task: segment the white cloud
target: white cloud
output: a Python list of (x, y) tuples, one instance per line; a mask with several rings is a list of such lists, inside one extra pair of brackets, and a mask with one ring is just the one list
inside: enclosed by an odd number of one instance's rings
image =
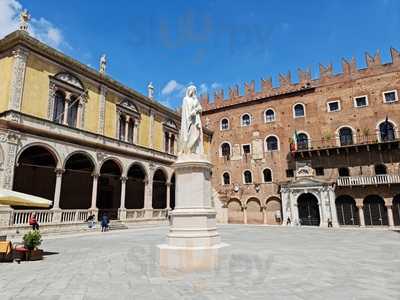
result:
[(181, 91), (183, 88), (184, 90), (184, 85), (183, 85), (179, 83), (175, 80), (170, 80), (164, 87), (161, 92), (161, 93), (163, 96), (167, 96), (173, 94), (173, 93)]
[[(63, 45), (68, 46), (64, 39), (63, 35), (60, 29), (56, 27), (50, 22), (42, 17), (38, 19), (32, 18), (29, 25), (29, 31), (32, 36), (53, 47), (58, 48)], [(16, 0), (0, 0), (0, 38), (2, 38), (6, 35), (18, 29), (19, 17), (20, 12), (23, 8), (21, 4)]]

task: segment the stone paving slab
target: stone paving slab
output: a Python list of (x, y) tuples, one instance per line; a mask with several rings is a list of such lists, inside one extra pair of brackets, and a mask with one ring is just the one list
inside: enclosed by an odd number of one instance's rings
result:
[(47, 255), (43, 261), (0, 264), (0, 299), (148, 299), (286, 299), (290, 300), (309, 299), (400, 299), (400, 232), (374, 230), (266, 227), (246, 225), (226, 225), (218, 227), (223, 241), (231, 245), (221, 249), (219, 267), (211, 272), (182, 273), (176, 272), (161, 272), (158, 263), (158, 250), (156, 245), (164, 243), (167, 227), (155, 226), (103, 233), (80, 234), (46, 237), (42, 247), (53, 254)]

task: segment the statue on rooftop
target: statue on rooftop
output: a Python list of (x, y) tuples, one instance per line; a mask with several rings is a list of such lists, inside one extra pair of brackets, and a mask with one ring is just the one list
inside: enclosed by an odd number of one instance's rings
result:
[(26, 31), (28, 31), (28, 23), (31, 18), (31, 17), (26, 9), (20, 13), (19, 24), (19, 30)]
[(103, 54), (100, 59), (100, 68), (99, 72), (104, 74), (106, 70), (107, 60), (106, 61), (106, 56), (107, 55)]
[(182, 108), (181, 120), (180, 141), (179, 145), (180, 147), (180, 154), (204, 154), (203, 143), (203, 136), (201, 120), (201, 116), (202, 108), (196, 94), (197, 90), (194, 85), (190, 85), (186, 90), (186, 95), (183, 99)]

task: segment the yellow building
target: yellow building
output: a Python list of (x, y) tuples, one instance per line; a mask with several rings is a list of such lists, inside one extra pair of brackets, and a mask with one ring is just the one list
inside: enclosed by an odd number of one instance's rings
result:
[[(107, 214), (112, 218), (124, 220), (137, 220), (160, 219), (164, 217), (167, 209), (174, 207), (174, 175), (171, 166), (175, 158), (180, 117), (177, 112), (161, 105), (152, 98), (152, 86), (149, 86), (149, 98), (107, 76), (105, 56), (101, 59), (99, 72), (36, 40), (23, 30), (17, 30), (0, 41), (0, 154), (2, 187), (55, 200), (53, 209), (39, 213), (41, 223), (77, 223), (85, 220), (90, 213)], [(14, 210), (11, 225), (26, 225), (28, 212), (23, 210)], [(205, 138), (207, 151), (211, 135), (208, 131)]]

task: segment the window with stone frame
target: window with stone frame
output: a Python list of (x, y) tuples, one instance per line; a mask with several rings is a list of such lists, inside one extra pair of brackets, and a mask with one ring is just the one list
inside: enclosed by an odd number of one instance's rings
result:
[(242, 127), (246, 127), (251, 125), (251, 118), (250, 114), (246, 113), (247, 114), (242, 115), (241, 120), (241, 125)]
[(384, 103), (392, 103), (398, 101), (397, 90), (393, 90), (391, 91), (387, 91), (383, 92), (383, 97)]
[(229, 130), (229, 120), (227, 118), (223, 118), (221, 121), (220, 125), (220, 129), (221, 131), (228, 130)]
[(139, 131), (140, 117), (140, 113), (137, 107), (131, 100), (126, 99), (117, 104), (117, 111), (118, 117), (117, 122), (118, 122), (117, 126), (118, 130), (117, 134), (117, 138), (122, 141), (133, 144), (137, 144), (138, 142)]
[(164, 139), (164, 151), (167, 153), (175, 155), (176, 154), (177, 146), (176, 148), (178, 133), (179, 133), (178, 128), (176, 124), (173, 120), (167, 120), (167, 121), (163, 123)]
[(84, 126), (84, 122), (85, 108), (88, 97), (88, 95), (81, 81), (73, 75), (63, 72), (65, 73), (60, 73), (54, 76), (50, 76), (49, 98), (48, 109), (48, 118), (54, 122), (72, 127), (83, 128)]
[(267, 183), (272, 182), (272, 173), (271, 169), (267, 168), (263, 170), (263, 182)]
[(230, 183), (230, 174), (228, 172), (224, 172), (222, 178), (223, 176), (223, 185), (229, 185)]
[(243, 175), (243, 179), (245, 184), (250, 184), (254, 181), (252, 179), (252, 175), (251, 171), (247, 170), (245, 171), (244, 171)]

